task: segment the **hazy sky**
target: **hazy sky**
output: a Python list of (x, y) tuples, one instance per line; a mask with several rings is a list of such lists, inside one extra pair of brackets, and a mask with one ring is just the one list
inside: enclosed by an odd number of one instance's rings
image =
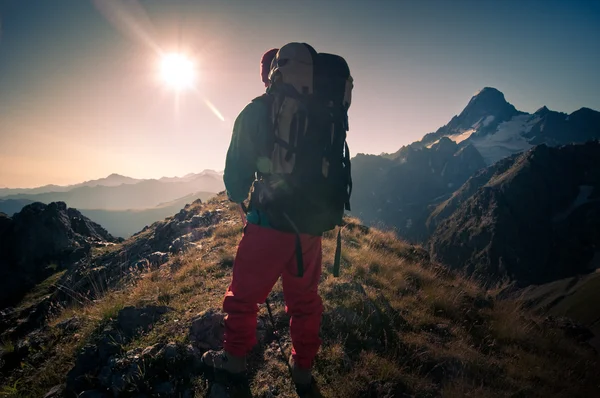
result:
[[(241, 109), (264, 89), (258, 75), (259, 59), (265, 50), (293, 41), (305, 41), (320, 51), (338, 53), (347, 59), (355, 82), (350, 117), (349, 143), (353, 154), (391, 152), (444, 125), (464, 108), (473, 94), (484, 86), (496, 87), (520, 110), (532, 112), (541, 106), (570, 113), (584, 106), (600, 110), (600, 1), (505, 0), (375, 1), (260, 1), (256, 0), (178, 1), (0, 0), (0, 186), (19, 187), (75, 183), (116, 173), (141, 178), (182, 175), (208, 168), (222, 170), (233, 121)], [(181, 51), (193, 56), (200, 72), (195, 91), (176, 96), (158, 77), (160, 53)], [(224, 116), (224, 122), (207, 106), (207, 100)]]

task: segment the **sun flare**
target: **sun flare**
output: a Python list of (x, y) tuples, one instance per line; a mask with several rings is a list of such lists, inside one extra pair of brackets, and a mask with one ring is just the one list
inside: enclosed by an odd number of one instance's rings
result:
[(192, 60), (182, 54), (175, 53), (171, 53), (162, 56), (160, 68), (160, 73), (163, 81), (170, 87), (178, 91), (191, 88), (195, 82), (196, 76), (196, 72)]

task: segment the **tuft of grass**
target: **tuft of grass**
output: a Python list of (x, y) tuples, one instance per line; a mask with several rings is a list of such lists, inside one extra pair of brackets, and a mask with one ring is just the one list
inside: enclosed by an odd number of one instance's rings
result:
[(227, 224), (225, 225), (220, 225), (216, 227), (213, 234), (216, 239), (220, 239), (227, 240), (233, 237), (237, 236), (241, 236), (241, 224)]
[(19, 379), (8, 385), (4, 385), (0, 387), (0, 397), (12, 398), (16, 398), (21, 396), (24, 391), (20, 389), (21, 380)]
[(18, 306), (18, 309), (23, 309), (28, 307), (40, 301), (46, 295), (50, 294), (66, 271), (64, 270), (53, 274), (37, 285), (29, 292), (23, 298)]
[(15, 351), (15, 343), (10, 340), (2, 340), (2, 341), (0, 344), (0, 348), (4, 354), (6, 354), (11, 353)]

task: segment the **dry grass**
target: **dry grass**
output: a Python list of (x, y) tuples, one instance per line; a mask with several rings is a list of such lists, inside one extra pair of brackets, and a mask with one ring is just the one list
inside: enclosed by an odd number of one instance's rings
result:
[[(323, 248), (324, 270), (319, 290), (324, 300), (325, 311), (322, 332), (323, 343), (315, 365), (315, 376), (323, 397), (375, 397), (379, 396), (452, 397), (506, 397), (597, 396), (600, 390), (592, 372), (599, 370), (595, 358), (585, 349), (568, 340), (559, 331), (543, 329), (539, 320), (525, 312), (514, 302), (495, 301), (474, 281), (462, 278), (430, 263), (423, 251), (398, 240), (390, 233), (360, 228), (358, 220), (350, 219), (343, 232), (344, 241), (341, 278), (332, 278), (331, 269), (335, 247), (335, 231), (325, 235)], [(73, 363), (75, 352), (126, 305), (164, 304), (172, 309), (150, 332), (131, 342), (125, 349), (148, 346), (157, 342), (186, 341), (189, 325), (195, 315), (209, 308), (219, 308), (230, 277), (233, 258), (241, 233), (241, 224), (231, 223), (215, 226), (212, 236), (202, 241), (202, 247), (172, 259), (158, 270), (149, 273), (127, 290), (106, 292), (100, 299), (66, 309), (50, 323), (52, 331), (58, 322), (76, 316), (83, 320), (83, 326), (75, 335), (56, 340), (51, 348), (52, 354), (38, 369), (24, 371), (21, 381), (26, 379), (32, 393), (24, 393), (17, 384), (17, 392), (11, 391), (15, 378), (9, 378), (4, 389), (14, 396), (40, 396), (51, 387), (64, 381), (64, 376)], [(294, 396), (286, 366), (279, 357), (278, 351), (268, 347), (253, 353), (250, 362), (253, 378), (250, 386), (254, 396)], [(281, 286), (278, 282), (274, 290), (273, 304), (279, 330), (289, 353), (288, 319), (280, 296)], [(204, 396), (208, 386), (202, 377), (195, 381), (197, 397)], [(203, 205), (191, 205), (198, 209), (214, 209), (219, 203), (213, 201)], [(235, 206), (229, 206), (232, 221), (237, 217)]]

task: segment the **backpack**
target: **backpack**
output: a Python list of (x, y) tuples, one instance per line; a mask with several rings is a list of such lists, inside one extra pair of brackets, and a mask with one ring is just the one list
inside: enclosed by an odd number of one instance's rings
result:
[(272, 228), (284, 231), (318, 235), (342, 225), (345, 210), (349, 211), (352, 186), (350, 154), (346, 139), (348, 128), (348, 110), (350, 106), (353, 82), (348, 65), (342, 57), (334, 54), (318, 53), (310, 45), (303, 43), (289, 43), (279, 49), (273, 61), (269, 77), (271, 84), (266, 94), (254, 100), (264, 101), (268, 106), (273, 132), (266, 155), (270, 160), (270, 170), (266, 173), (259, 173), (252, 190), (250, 205), (266, 213)]

